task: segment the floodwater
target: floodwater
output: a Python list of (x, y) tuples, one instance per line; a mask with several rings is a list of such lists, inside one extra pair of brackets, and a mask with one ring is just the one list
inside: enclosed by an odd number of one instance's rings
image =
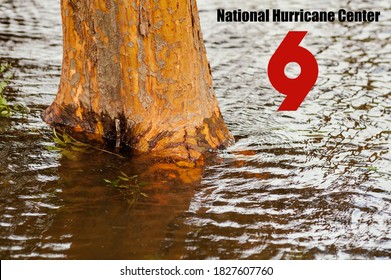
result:
[[(59, 81), (62, 55), (59, 1), (0, 0), (0, 61), (13, 63), (15, 77), (8, 95), (11, 102), (23, 102), (32, 110), (27, 119), (19, 114), (9, 118), (0, 118), (0, 259), (389, 259), (391, 255), (391, 122), (391, 5), (389, 1), (269, 1), (199, 0), (198, 4), (209, 59), (212, 67), (216, 92), (226, 122), (236, 139), (236, 144), (227, 150), (217, 153), (214, 161), (207, 164), (201, 174), (184, 174), (195, 179), (193, 183), (184, 183), (174, 178), (176, 173), (162, 176), (149, 175), (148, 167), (137, 159), (125, 159), (101, 152), (88, 153), (48, 150), (55, 145), (50, 128), (40, 120), (40, 114), (54, 99)], [(268, 60), (289, 30), (309, 30), (302, 44), (314, 53), (319, 65), (319, 77), (317, 83), (297, 112), (276, 112), (284, 97), (273, 89), (268, 81), (266, 72)], [(251, 10), (278, 8), (288, 10), (329, 10), (332, 8), (379, 10), (382, 14), (378, 23), (216, 23), (216, 8)], [(141, 197), (135, 202), (129, 191), (106, 186), (104, 179), (114, 180), (121, 171), (131, 176), (138, 175), (146, 184), (142, 189), (148, 197)]]

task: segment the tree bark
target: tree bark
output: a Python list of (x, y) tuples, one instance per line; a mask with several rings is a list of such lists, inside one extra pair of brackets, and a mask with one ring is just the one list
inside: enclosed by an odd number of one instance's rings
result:
[(225, 125), (217, 103), (212, 85), (212, 79), (201, 32), (197, 8), (195, 0), (61, 0), (63, 27), (63, 62), (61, 79), (57, 96), (52, 104), (43, 114), (44, 121), (55, 126), (61, 125), (72, 128), (76, 131), (90, 133), (106, 138), (119, 140), (122, 145), (130, 146), (134, 152), (139, 154), (152, 153), (160, 156), (197, 161), (205, 151), (225, 147), (233, 143), (233, 139)]

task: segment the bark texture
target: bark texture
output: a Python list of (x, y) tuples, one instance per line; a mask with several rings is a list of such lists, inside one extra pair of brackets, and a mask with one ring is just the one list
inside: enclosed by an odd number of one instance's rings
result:
[(57, 96), (53, 103), (43, 114), (43, 118), (48, 124), (69, 126), (76, 131), (91, 133), (104, 138), (119, 139), (122, 145), (129, 145), (134, 152), (142, 154), (151, 152), (158, 155), (195, 161), (207, 150), (221, 148), (229, 145), (234, 141), (222, 118), (213, 89), (211, 75), (201, 32), (197, 8), (195, 0), (61, 0), (63, 27), (63, 62), (61, 79)]

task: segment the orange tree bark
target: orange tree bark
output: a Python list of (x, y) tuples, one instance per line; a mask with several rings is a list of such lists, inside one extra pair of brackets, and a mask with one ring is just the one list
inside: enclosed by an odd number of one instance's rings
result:
[(129, 145), (136, 154), (151, 153), (161, 156), (196, 161), (206, 150), (222, 148), (231, 144), (233, 139), (226, 127), (219, 109), (213, 89), (210, 69), (207, 59), (195, 0), (61, 0), (63, 27), (63, 62), (61, 79), (57, 96), (52, 104), (43, 114), (43, 118), (47, 123), (69, 127), (77, 131), (91, 133), (103, 138), (120, 139), (122, 145)]

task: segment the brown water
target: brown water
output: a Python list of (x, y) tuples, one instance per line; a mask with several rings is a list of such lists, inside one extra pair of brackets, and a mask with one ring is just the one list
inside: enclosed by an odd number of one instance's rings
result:
[[(223, 115), (237, 142), (235, 146), (216, 155), (216, 161), (207, 165), (198, 182), (190, 184), (149, 176), (147, 166), (135, 160), (125, 159), (99, 152), (89, 153), (48, 151), (47, 146), (54, 146), (50, 129), (40, 120), (40, 114), (52, 101), (56, 93), (61, 67), (61, 25), (58, 1), (0, 0), (0, 61), (13, 63), (16, 76), (8, 96), (14, 102), (25, 102), (32, 111), (27, 119), (17, 115), (9, 119), (0, 118), (0, 259), (299, 259), (374, 259), (391, 257), (391, 122), (391, 5), (389, 1), (318, 1), (314, 4), (302, 1), (269, 1), (198, 1), (206, 46), (213, 71), (216, 92)], [(276, 112), (284, 97), (270, 86), (266, 74), (268, 60), (289, 30), (309, 30), (303, 44), (315, 54), (319, 64), (319, 77), (315, 87), (297, 112)], [(269, 8), (323, 10), (343, 8), (355, 10), (364, 9), (381, 10), (381, 22), (368, 24), (316, 23), (308, 24), (292, 23), (216, 24), (216, 9), (222, 7), (227, 9), (240, 8), (244, 10)], [(103, 178), (113, 179), (120, 171), (141, 176), (149, 183), (145, 191), (151, 198), (141, 198), (132, 208), (128, 192), (105, 186)]]

